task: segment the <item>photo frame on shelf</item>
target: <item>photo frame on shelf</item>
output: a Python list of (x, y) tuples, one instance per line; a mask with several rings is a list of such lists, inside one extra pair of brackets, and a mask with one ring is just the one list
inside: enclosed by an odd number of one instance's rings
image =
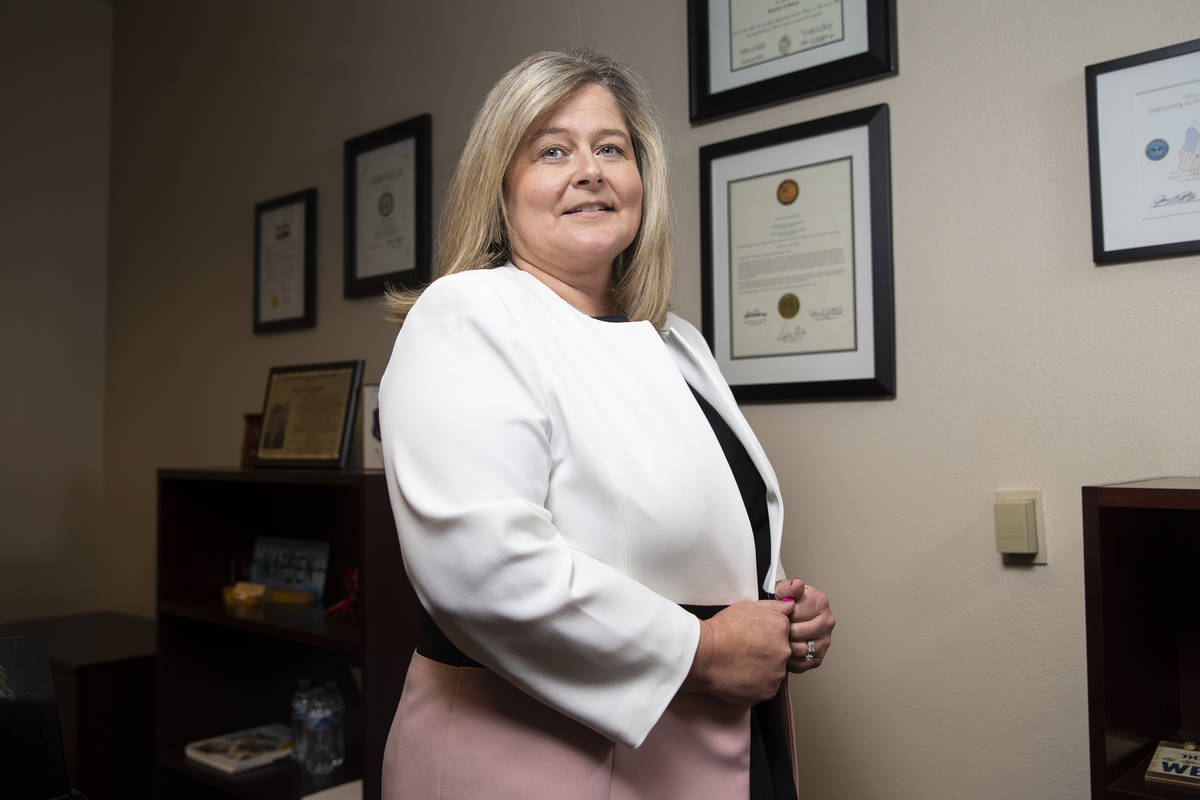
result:
[(688, 0), (690, 119), (695, 124), (760, 107), (892, 75), (898, 72), (895, 0), (806, 0), (796, 3), (773, 0)]
[(266, 333), (312, 327), (316, 325), (316, 221), (317, 189), (304, 190), (255, 205), (253, 332)]
[(262, 423), (254, 458), (255, 467), (310, 467), (344, 469), (348, 458), (364, 362), (356, 360), (315, 364), (271, 367), (269, 373), (262, 411)]
[(1093, 259), (1098, 264), (1166, 257), (1200, 252), (1200, 39), (1092, 65), (1085, 68)]
[(895, 397), (896, 385), (888, 106), (878, 105), (702, 147), (700, 151), (702, 243), (702, 330), (722, 371), (739, 401), (772, 401)]
[(269, 536), (257, 536), (254, 541), (250, 580), (276, 590), (291, 592), (311, 592), (314, 599), (319, 603), (324, 596), (330, 552), (330, 542), (326, 540), (299, 539)]
[(431, 152), (431, 115), (421, 115), (347, 140), (344, 144), (344, 297), (380, 296), (388, 286), (398, 288), (416, 288), (429, 281), (432, 250)]
[(384, 468), (381, 435), (379, 420), (379, 407), (378, 402), (379, 384), (363, 384), (361, 391), (360, 409), (361, 411), (360, 432), (362, 444), (362, 466), (364, 470), (380, 470)]

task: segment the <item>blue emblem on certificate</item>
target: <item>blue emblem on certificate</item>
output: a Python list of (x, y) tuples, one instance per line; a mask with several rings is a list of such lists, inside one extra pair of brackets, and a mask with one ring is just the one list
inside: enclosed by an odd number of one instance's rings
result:
[(1164, 139), (1159, 138), (1155, 138), (1146, 145), (1145, 151), (1146, 157), (1152, 161), (1161, 161), (1167, 154), (1169, 149), (1168, 144)]
[(392, 212), (394, 208), (394, 199), (392, 193), (384, 191), (380, 196), (378, 200), (377, 206), (380, 216), (385, 217), (389, 216)]

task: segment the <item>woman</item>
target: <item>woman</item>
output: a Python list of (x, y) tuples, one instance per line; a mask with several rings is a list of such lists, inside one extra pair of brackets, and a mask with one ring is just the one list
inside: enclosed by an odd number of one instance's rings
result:
[(696, 329), (666, 310), (672, 275), (669, 193), (662, 132), (640, 84), (621, 66), (594, 53), (538, 53), (518, 65), (495, 85), (477, 116), (449, 189), (435, 280), (424, 292), (390, 296), (389, 305), (403, 325), (379, 390), (383, 448), (391, 498), (409, 577), (428, 615), (386, 747), (384, 798), (558, 798), (568, 789), (574, 798), (794, 798), (785, 673), (818, 667), (829, 645), (833, 619), (823, 593), (783, 577), (777, 560), (783, 519), (775, 476)]

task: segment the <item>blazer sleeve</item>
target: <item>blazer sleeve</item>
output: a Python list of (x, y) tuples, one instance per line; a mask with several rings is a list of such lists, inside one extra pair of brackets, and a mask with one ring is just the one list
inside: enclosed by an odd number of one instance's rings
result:
[(615, 741), (638, 747), (687, 676), (698, 643), (699, 623), (687, 611), (614, 568), (570, 547), (546, 507), (551, 471), (552, 404), (536, 355), (516, 317), (486, 281), (469, 279), (469, 273), (441, 278), (427, 288), (405, 321), (380, 387), (379, 404), (384, 461), (406, 569), (418, 596), (444, 633), (463, 651), (536, 698)]

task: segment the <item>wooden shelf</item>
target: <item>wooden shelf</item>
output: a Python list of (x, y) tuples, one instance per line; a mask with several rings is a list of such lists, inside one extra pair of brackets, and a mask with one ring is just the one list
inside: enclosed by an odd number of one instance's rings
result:
[[(382, 754), (419, 628), (416, 597), (407, 583), (382, 471), (227, 469), (165, 469), (158, 472), (158, 528), (156, 722), (158, 796), (175, 799), (250, 798), (257, 800), (292, 800), (323, 787), (362, 778), (365, 800), (379, 800)], [(346, 703), (346, 764), (329, 777), (311, 777), (290, 760), (232, 776), (186, 759), (182, 750), (186, 742), (288, 718), (290, 696), (300, 678), (337, 682)], [(226, 608), (220, 589), (231, 582), (234, 566), (251, 558), (255, 539), (261, 536), (329, 541), (330, 555), (323, 602), (310, 606), (270, 605)], [(347, 598), (348, 584), (344, 577), (352, 567), (359, 573), (354, 617), (335, 621), (324, 616), (324, 609)]]
[(1093, 800), (1148, 798), (1155, 800), (1197, 799), (1200, 792), (1144, 781), (1144, 772), (1159, 740), (1176, 740), (1185, 731), (1200, 730), (1200, 622), (1195, 614), (1195, 564), (1200, 562), (1200, 478), (1158, 478), (1128, 483), (1082, 488), (1091, 787)]
[(1200, 794), (1197, 790), (1184, 787), (1178, 787), (1144, 780), (1144, 776), (1153, 754), (1152, 752), (1139, 760), (1131, 769), (1116, 778), (1108, 788), (1110, 796), (1124, 798), (1146, 798), (1150, 800), (1195, 800)]
[(269, 797), (299, 797), (358, 778), (361, 773), (360, 764), (344, 765), (326, 776), (310, 776), (301, 766), (290, 758), (244, 772), (231, 774), (189, 760), (183, 754), (183, 745), (179, 744), (177, 748), (159, 752), (159, 766), (170, 771), (177, 777), (202, 784), (212, 790), (228, 796), (253, 800)]
[(162, 469), (157, 472), (160, 480), (212, 481), (217, 482), (264, 484), (276, 484), (290, 486), (306, 484), (313, 485), (358, 487), (365, 481), (383, 481), (384, 472), (380, 470), (346, 470), (262, 468), (217, 467), (213, 468)]
[(361, 653), (362, 648), (360, 631), (357, 623), (326, 619), (322, 608), (273, 605), (234, 607), (226, 608), (220, 601), (209, 605), (177, 603), (164, 600), (159, 607), (159, 613), (261, 634), (313, 646), (353, 653)]

